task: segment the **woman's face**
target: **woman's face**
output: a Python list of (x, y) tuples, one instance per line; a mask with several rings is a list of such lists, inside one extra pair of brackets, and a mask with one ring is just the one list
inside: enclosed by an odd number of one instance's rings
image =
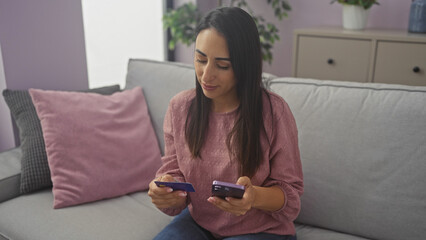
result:
[(198, 35), (196, 40), (195, 47), (194, 63), (196, 75), (199, 83), (202, 87), (204, 95), (209, 98), (212, 99), (214, 111), (227, 111), (238, 106), (239, 102), (237, 97), (236, 88), (236, 81), (231, 63), (227, 44), (225, 38), (213, 28), (209, 28), (201, 31)]

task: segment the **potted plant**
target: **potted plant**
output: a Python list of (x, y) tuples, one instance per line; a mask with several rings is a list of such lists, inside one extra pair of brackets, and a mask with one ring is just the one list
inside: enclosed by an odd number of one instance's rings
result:
[[(189, 2), (175, 9), (169, 9), (163, 17), (163, 24), (165, 29), (169, 29), (171, 37), (168, 44), (169, 49), (173, 50), (177, 42), (180, 42), (188, 46), (194, 42), (195, 42), (195, 28), (201, 17), (201, 13), (193, 3)], [(263, 60), (271, 63), (273, 59), (272, 48), (275, 42), (279, 40), (278, 29), (273, 23), (267, 23), (262, 16), (256, 15), (245, 0), (233, 0), (227, 5), (243, 8), (249, 12), (252, 16), (257, 25), (258, 31), (259, 31)], [(273, 8), (274, 14), (280, 21), (287, 16), (287, 12), (292, 9), (286, 0), (266, 0), (265, 2)], [(219, 0), (216, 6), (222, 6), (224, 5), (221, 0)]]
[(361, 30), (365, 28), (367, 22), (369, 10), (374, 4), (380, 5), (377, 0), (332, 0), (331, 3), (337, 2), (343, 4), (343, 15), (342, 13), (343, 21), (343, 28), (353, 30)]

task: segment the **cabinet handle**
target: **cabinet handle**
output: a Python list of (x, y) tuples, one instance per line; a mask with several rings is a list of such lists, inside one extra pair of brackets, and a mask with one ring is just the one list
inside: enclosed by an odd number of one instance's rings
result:
[(330, 58), (327, 60), (327, 62), (329, 65), (334, 64), (334, 60)]
[(413, 69), (413, 72), (417, 73), (420, 72), (420, 68), (417, 66), (416, 65)]

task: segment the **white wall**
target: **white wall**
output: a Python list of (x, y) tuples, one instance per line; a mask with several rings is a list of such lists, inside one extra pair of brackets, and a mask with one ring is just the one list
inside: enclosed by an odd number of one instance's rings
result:
[(165, 60), (164, 36), (164, 32), (162, 24), (163, 6), (163, 1), (159, 0), (122, 0), (118, 1), (108, 0), (87, 0), (82, 2), (86, 47), (87, 60), (88, 64), (89, 88), (115, 84), (119, 83), (123, 89), (125, 82), (125, 78), (127, 70), (127, 65), (129, 58), (143, 58), (157, 60)]

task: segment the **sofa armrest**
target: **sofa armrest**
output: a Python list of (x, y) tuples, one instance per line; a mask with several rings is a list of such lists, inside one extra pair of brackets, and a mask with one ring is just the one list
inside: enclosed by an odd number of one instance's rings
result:
[(20, 195), (20, 190), (21, 164), (21, 157), (22, 153), (20, 148), (15, 148), (0, 153), (0, 203), (5, 201), (16, 197)]

